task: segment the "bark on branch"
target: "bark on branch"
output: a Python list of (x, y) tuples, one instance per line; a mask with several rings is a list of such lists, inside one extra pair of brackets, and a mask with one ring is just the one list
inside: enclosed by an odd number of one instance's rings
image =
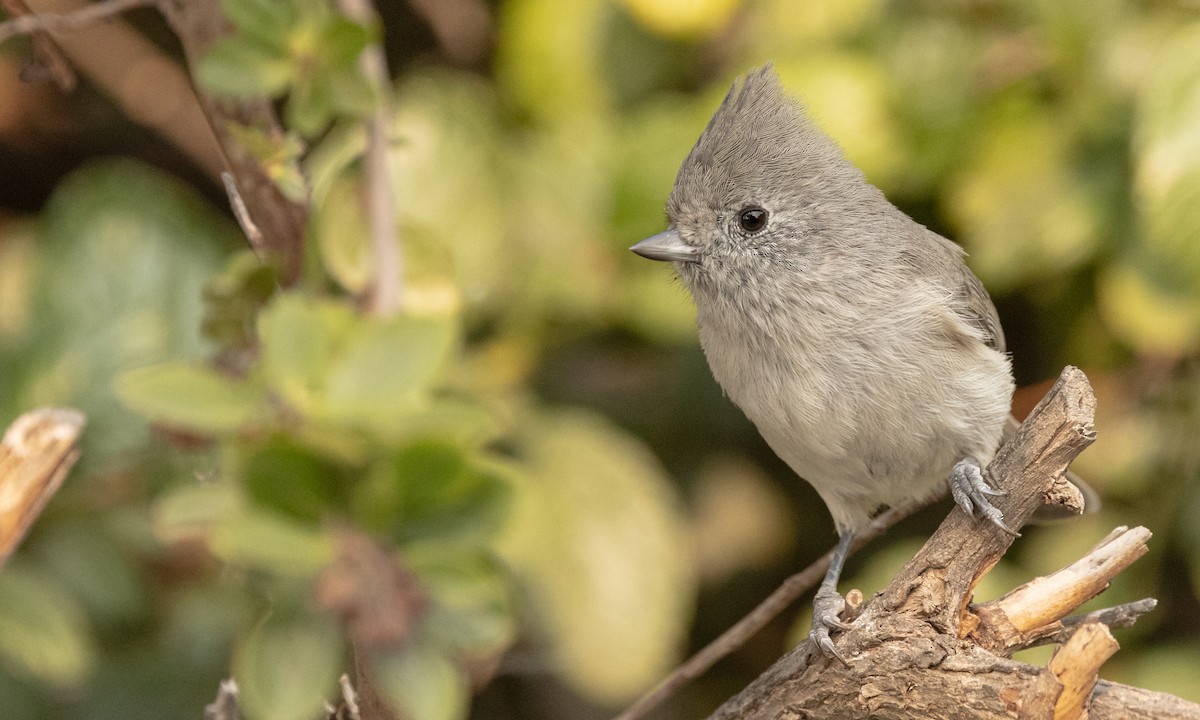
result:
[(71, 409), (43, 408), (23, 414), (9, 426), (0, 442), (0, 567), (4, 564), (51, 497), (55, 494), (79, 456), (76, 445), (86, 421), (82, 413)]
[[(997, 563), (1014, 539), (987, 522), (973, 520), (956, 507), (926, 544), (881, 593), (862, 606), (850, 629), (835, 639), (848, 665), (811, 655), (806, 641), (712, 714), (711, 720), (798, 718), (1056, 718), (1200, 718), (1200, 706), (1167, 695), (1096, 680), (1097, 670), (1118, 647), (1105, 623), (1127, 624), (1154, 605), (1152, 600), (1090, 614), (1084, 621), (1064, 617), (1105, 588), (1111, 577), (1146, 552), (1147, 530), (1118, 528), (1078, 562), (1051, 575), (1030, 582), (993, 602), (972, 606), (971, 592), (982, 576)], [(994, 486), (1009, 492), (996, 502), (1010, 526), (1021, 528), (1043, 503), (1058, 503), (1079, 512), (1082, 498), (1063, 478), (1068, 464), (1093, 441), (1094, 396), (1083, 372), (1069, 366), (1012, 440), (1003, 447), (988, 470)], [(1007, 657), (1016, 650), (1046, 641), (1049, 637), (1066, 642), (1045, 668), (1018, 662)]]

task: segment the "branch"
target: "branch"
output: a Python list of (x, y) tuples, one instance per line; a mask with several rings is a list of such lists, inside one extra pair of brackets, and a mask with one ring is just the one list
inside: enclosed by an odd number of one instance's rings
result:
[[(971, 591), (980, 578), (998, 561), (1013, 539), (987, 522), (974, 520), (955, 508), (925, 545), (884, 590), (866, 604), (849, 629), (835, 638), (847, 666), (811, 653), (807, 641), (794, 649), (743, 691), (720, 707), (709, 720), (762, 720), (787, 717), (855, 719), (860, 718), (1083, 718), (1200, 718), (1200, 706), (1163, 694), (1096, 681), (1096, 669), (1116, 648), (1102, 622), (1103, 612), (1085, 623), (1071, 622), (1077, 628), (1047, 667), (1035, 667), (995, 653), (978, 641), (992, 630), (999, 608), (1013, 609), (1020, 625), (1042, 625), (1026, 631), (1041, 637), (1065, 633), (1062, 616), (1140, 553), (1148, 534), (1143, 528), (1115, 532), (1089, 554), (1089, 560), (1027, 585), (980, 609), (970, 606)], [(989, 468), (994, 484), (1009, 493), (996, 502), (1011, 525), (1020, 528), (1044, 502), (1058, 502), (1079, 511), (1081, 498), (1062, 479), (1068, 463), (1093, 440), (1094, 397), (1083, 373), (1069, 366), (1013, 439), (1002, 448)], [(1052, 587), (1072, 589), (1070, 602), (1043, 590)], [(1082, 571), (1088, 561), (1106, 557), (1090, 573)], [(1128, 619), (1137, 613), (1108, 614)]]
[(1017, 650), (1030, 646), (1041, 637), (1055, 633), (1062, 628), (1061, 621), (1066, 615), (1104, 590), (1115, 576), (1149, 551), (1146, 544), (1151, 534), (1144, 526), (1131, 529), (1121, 526), (1076, 562), (1048, 576), (1037, 578), (992, 601), (972, 607), (980, 625), (972, 631), (973, 639), (988, 650), (1007, 656)]
[[(310, 210), (308, 199), (293, 200), (285, 196), (257, 158), (239, 142), (236, 132), (239, 128), (252, 128), (272, 138), (282, 137), (283, 133), (270, 100), (264, 97), (239, 100), (219, 99), (200, 92), (201, 104), (216, 137), (245, 209), (244, 217), (238, 220), (244, 224), (246, 218), (261, 232), (262, 244), (279, 262), (282, 285), (289, 286), (300, 280), (304, 261), (304, 236)], [(216, 41), (230, 32), (230, 27), (221, 10), (219, 0), (159, 0), (159, 6), (182, 44), (188, 64), (193, 68)]]
[(39, 32), (59, 32), (69, 30), (76, 30), (134, 9), (157, 5), (159, 0), (103, 0), (67, 13), (30, 13), (0, 23), (0, 43), (17, 36), (33, 34)]
[[(359, 63), (379, 97), (367, 126), (367, 142), (364, 161), (367, 192), (367, 217), (374, 255), (375, 276), (366, 302), (373, 314), (385, 317), (395, 314), (402, 305), (402, 256), (400, 250), (394, 189), (388, 159), (388, 150), (392, 113), (390, 84), (384, 51), (378, 43), (372, 43), (363, 52)], [(368, 25), (377, 18), (369, 0), (338, 0), (344, 15), (361, 24)]]
[[(820, 582), (832, 562), (833, 548), (801, 571), (789, 577), (772, 593), (744, 617), (672, 671), (654, 687), (636, 700), (613, 720), (635, 720), (644, 716), (675, 693), (682, 687), (706, 672), (719, 661), (738, 649), (795, 601)], [(915, 503), (908, 506), (890, 509), (873, 519), (869, 526), (857, 535), (851, 546), (851, 555), (894, 525), (930, 503)]]
[(85, 417), (76, 410), (44, 408), (26, 413), (15, 420), (6, 431), (0, 444), (0, 567), (6, 561), (49, 500), (56, 492), (79, 456), (76, 444), (85, 424)]

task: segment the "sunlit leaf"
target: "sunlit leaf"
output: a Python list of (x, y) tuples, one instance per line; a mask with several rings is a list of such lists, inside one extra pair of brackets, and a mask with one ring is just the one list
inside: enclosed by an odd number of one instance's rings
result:
[(234, 655), (234, 676), (240, 688), (240, 700), (250, 716), (259, 720), (307, 720), (319, 716), (324, 703), (334, 696), (337, 678), (343, 671), (343, 638), (332, 619), (323, 614), (284, 610), (274, 612), (252, 630), (238, 646)]
[(517, 0), (508, 3), (500, 21), (496, 63), (496, 75), (509, 96), (523, 107), (539, 116), (557, 117), (594, 112), (604, 101), (607, 89), (600, 75), (600, 54), (603, 48), (603, 32), (607, 4), (600, 0), (579, 0), (570, 4), (552, 0)]
[(448, 319), (397, 316), (386, 320), (375, 320), (361, 324), (347, 339), (344, 347), (330, 369), (324, 407), (335, 416), (345, 418), (387, 419), (403, 412), (420, 391), (426, 390), (447, 358), (456, 338), (453, 325)]
[(686, 632), (695, 585), (678, 502), (655, 459), (638, 442), (592, 415), (578, 413), (553, 415), (529, 424), (525, 451), (536, 476), (517, 486), (514, 508), (501, 551), (526, 581), (557, 665), (572, 685), (599, 701), (616, 704), (653, 683), (675, 660)]
[(971, 266), (995, 295), (1032, 280), (1060, 274), (1085, 262), (1097, 251), (1101, 236), (1100, 217), (1082, 178), (1075, 177), (1070, 161), (1071, 150), (1068, 129), (1030, 97), (1016, 96), (995, 111), (977, 134), (975, 151), (960, 175), (948, 184), (947, 208), (961, 231), (957, 238), (971, 253)]
[[(727, 24), (740, 3), (739, 0), (622, 0), (622, 4), (641, 22), (654, 31), (663, 35), (689, 37), (710, 33)], [(790, 16), (788, 22), (795, 22)]]
[[(1200, 25), (1192, 24), (1179, 31), (1162, 50), (1139, 97), (1136, 133), (1137, 160), (1135, 184), (1139, 225), (1142, 229), (1141, 241), (1146, 245), (1140, 259), (1143, 272), (1153, 272), (1152, 282), (1180, 296), (1195, 298), (1200, 291), (1200, 243), (1195, 242), (1200, 233)], [(1190, 302), (1188, 311), (1200, 310), (1200, 303)]]
[(299, 293), (278, 295), (258, 318), (264, 380), (300, 411), (313, 411), (321, 401), (332, 362), (356, 327), (354, 316), (349, 306), (333, 302), (316, 300)]
[(315, 218), (315, 233), (324, 267), (329, 274), (346, 290), (353, 293), (363, 292), (373, 279), (373, 254), (365, 218), (362, 183), (358, 176), (346, 173), (328, 187)]
[(1183, 296), (1161, 287), (1151, 278), (1130, 263), (1113, 264), (1101, 277), (1099, 283), (1098, 308), (1113, 332), (1144, 351), (1174, 355), (1180, 354), (1200, 342), (1200, 305), (1194, 297)]
[(95, 660), (95, 650), (91, 631), (80, 609), (61, 589), (54, 586), (35, 570), (13, 561), (0, 572), (0, 656), (6, 663), (43, 682), (61, 686), (77, 685), (85, 679)]
[(231, 378), (209, 368), (175, 361), (129, 371), (117, 379), (116, 390), (119, 397), (130, 407), (152, 421), (175, 427), (206, 433), (224, 433), (233, 432), (262, 414), (265, 397), (255, 382)]
[[(502, 137), (496, 91), (468, 74), (423, 73), (405, 80), (397, 90), (394, 130), (396, 138), (389, 155), (407, 263), (408, 287), (422, 280), (453, 278), (456, 292), (469, 310), (493, 315), (507, 305), (506, 296), (529, 289), (520, 276), (521, 254), (514, 249), (507, 233), (509, 182), (501, 166)], [(451, 222), (469, 206), (471, 222)]]

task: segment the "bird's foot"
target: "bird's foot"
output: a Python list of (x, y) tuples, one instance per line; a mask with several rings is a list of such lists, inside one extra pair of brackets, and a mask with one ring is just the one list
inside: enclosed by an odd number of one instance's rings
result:
[(841, 621), (840, 616), (845, 607), (845, 602), (842, 596), (835, 589), (822, 585), (816, 593), (813, 604), (813, 618), (809, 638), (814, 647), (818, 648), (825, 657), (835, 658), (846, 665), (846, 661), (838, 651), (831, 640), (830, 633), (832, 629), (846, 630), (850, 628), (849, 624)]
[(1006, 492), (994, 489), (985, 480), (981, 466), (975, 458), (967, 457), (955, 464), (950, 476), (950, 485), (951, 493), (955, 501), (969, 517), (977, 517), (982, 516), (999, 528), (1014, 537), (1019, 537), (1019, 533), (1008, 527), (1004, 520), (1002, 512), (988, 500), (988, 496), (1004, 496)]

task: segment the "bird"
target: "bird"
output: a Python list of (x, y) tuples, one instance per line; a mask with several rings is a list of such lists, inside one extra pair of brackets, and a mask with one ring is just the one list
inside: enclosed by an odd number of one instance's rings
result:
[(845, 605), (836, 587), (854, 537), (884, 508), (931, 500), (949, 489), (959, 508), (1015, 536), (990, 498), (1004, 494), (988, 483), (983, 470), (1016, 424), (1009, 414), (1015, 383), (998, 314), (983, 284), (966, 265), (963, 248), (913, 220), (887, 200), (783, 87), (769, 64), (736, 80), (680, 167), (666, 205), (668, 228), (629, 248), (646, 259), (670, 262), (694, 299), (700, 343), (714, 378), (781, 459), (816, 490), (831, 514), (839, 537), (829, 568), (814, 597), (811, 641), (826, 656), (841, 660), (830, 631), (849, 627), (838, 618)]

